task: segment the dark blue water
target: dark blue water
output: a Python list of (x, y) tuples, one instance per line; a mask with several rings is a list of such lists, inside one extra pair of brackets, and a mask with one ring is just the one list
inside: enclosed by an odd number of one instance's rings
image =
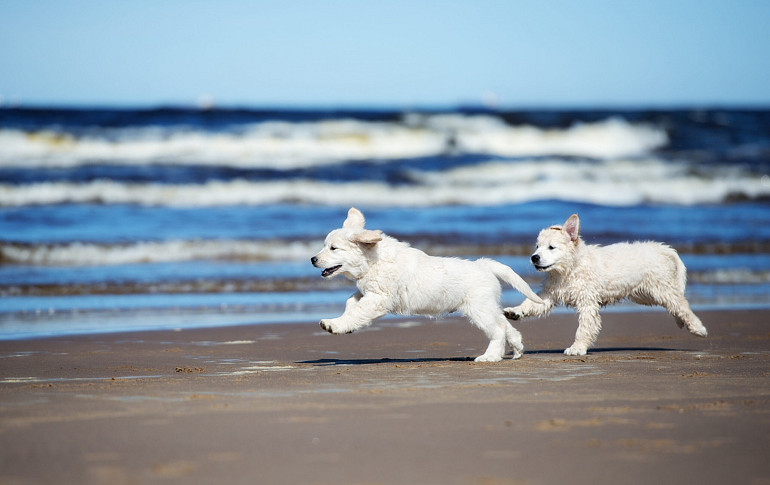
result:
[[(462, 110), (448, 112), (199, 110), (170, 109), (146, 110), (0, 109), (0, 339), (59, 332), (116, 330), (132, 327), (131, 313), (144, 312), (144, 325), (163, 327), (170, 321), (193, 325), (301, 320), (337, 310), (352, 286), (344, 281), (323, 281), (307, 260), (318, 250), (326, 233), (340, 225), (350, 205), (363, 209), (369, 224), (433, 254), (467, 257), (492, 256), (510, 265), (536, 287), (540, 280), (526, 260), (540, 228), (563, 222), (571, 213), (580, 213), (582, 235), (588, 243), (603, 244), (628, 240), (659, 240), (676, 247), (689, 269), (688, 295), (696, 307), (767, 306), (770, 296), (770, 110), (562, 111), (493, 112)], [(514, 301), (519, 295), (508, 291), (504, 297)]]

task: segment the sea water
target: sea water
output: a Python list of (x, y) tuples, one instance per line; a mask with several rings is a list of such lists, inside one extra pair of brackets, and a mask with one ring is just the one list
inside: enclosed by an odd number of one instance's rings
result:
[[(363, 210), (369, 224), (432, 254), (473, 258), (487, 255), (509, 264), (536, 289), (542, 280), (527, 261), (538, 231), (578, 212), (585, 241), (597, 245), (629, 240), (659, 240), (677, 249), (688, 268), (688, 297), (696, 308), (764, 307), (770, 304), (770, 110), (567, 111), (399, 110), (111, 109), (0, 108), (0, 339), (54, 334), (312, 320), (339, 313), (353, 285), (341, 279), (324, 280), (308, 259), (321, 248), (325, 233), (340, 226), (350, 206)], [(503, 294), (504, 304), (515, 304), (523, 297), (509, 288)]]

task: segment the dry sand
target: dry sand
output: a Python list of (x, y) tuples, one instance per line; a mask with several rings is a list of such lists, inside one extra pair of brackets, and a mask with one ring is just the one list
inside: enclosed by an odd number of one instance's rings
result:
[(528, 351), (521, 360), (482, 365), (469, 361), (487, 346), (482, 333), (462, 320), (385, 320), (353, 335), (330, 336), (315, 324), (246, 326), (172, 332), (130, 333), (0, 342), (0, 484), (32, 483), (81, 484), (183, 483), (188, 484), (479, 484), (634, 483), (769, 484), (770, 475), (770, 311), (720, 311), (699, 313), (711, 336), (701, 340), (679, 329), (665, 312), (606, 313), (598, 347), (582, 358), (562, 355), (574, 334), (577, 318), (571, 314), (518, 323)]

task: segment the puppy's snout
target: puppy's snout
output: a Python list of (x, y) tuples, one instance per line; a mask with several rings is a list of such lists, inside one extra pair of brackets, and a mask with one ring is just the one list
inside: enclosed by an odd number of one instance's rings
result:
[(536, 263), (535, 264), (540, 262), (540, 256), (536, 254), (533, 254), (531, 257), (531, 258), (532, 263)]
[(310, 262), (311, 260), (311, 264), (313, 264), (315, 266), (318, 260), (318, 258), (314, 256), (315, 257), (311, 257)]

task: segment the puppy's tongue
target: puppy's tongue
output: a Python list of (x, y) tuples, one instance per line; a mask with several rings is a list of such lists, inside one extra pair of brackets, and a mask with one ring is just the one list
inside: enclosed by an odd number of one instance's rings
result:
[(338, 265), (333, 267), (327, 268), (322, 271), (322, 277), (326, 277), (331, 275), (341, 267), (341, 265)]

